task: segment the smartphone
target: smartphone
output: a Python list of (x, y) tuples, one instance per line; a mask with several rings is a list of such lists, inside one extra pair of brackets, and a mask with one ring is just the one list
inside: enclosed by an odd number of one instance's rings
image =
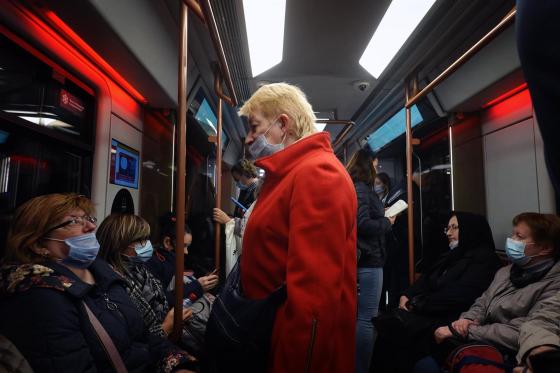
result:
[(233, 201), (231, 202), (233, 202), (245, 212), (246, 210), (247, 212), (247, 208), (244, 206), (238, 201), (236, 199), (232, 197), (229, 198)]

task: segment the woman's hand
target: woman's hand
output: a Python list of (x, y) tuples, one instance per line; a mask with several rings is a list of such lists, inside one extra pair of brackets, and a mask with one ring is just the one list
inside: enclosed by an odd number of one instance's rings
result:
[[(162, 323), (162, 329), (166, 335), (168, 335), (172, 332), (173, 328), (174, 316), (174, 308), (167, 313), (167, 314), (163, 322)], [(193, 313), (192, 314), (192, 309), (188, 308), (183, 308), (182, 313), (182, 318), (183, 322), (187, 321), (192, 317)]]
[(228, 216), (225, 212), (218, 208), (214, 208), (213, 211), (213, 220), (221, 224), (225, 224), (234, 218)]
[(204, 292), (206, 292), (214, 288), (218, 283), (218, 277), (213, 271), (213, 273), (203, 277), (199, 277), (198, 280)]
[(409, 300), (409, 298), (403, 295), (400, 297), (399, 304), (399, 309), (402, 309), (406, 311), (410, 311), (407, 307), (406, 305)]
[(443, 326), (436, 329), (436, 330), (434, 334), (435, 339), (438, 344), (442, 343), (445, 339), (449, 338), (453, 335), (450, 330), (448, 326)]
[(396, 216), (390, 216), (392, 217), (387, 217), (387, 218), (390, 222), (391, 225), (394, 225), (396, 218)]
[(460, 319), (455, 321), (451, 324), (454, 329), (463, 337), (467, 337), (468, 333), (468, 329), (470, 325), (475, 324), (473, 325), (478, 325), (478, 322), (472, 320), (466, 319)]

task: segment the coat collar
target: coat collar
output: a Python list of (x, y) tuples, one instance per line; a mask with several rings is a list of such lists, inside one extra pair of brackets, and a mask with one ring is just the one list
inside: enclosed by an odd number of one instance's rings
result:
[(330, 141), (330, 136), (328, 132), (319, 132), (303, 138), (282, 150), (269, 156), (261, 158), (255, 163), (257, 167), (265, 169), (267, 179), (271, 178), (282, 177), (288, 173), (300, 163), (302, 159), (310, 157), (316, 153), (333, 153)]
[[(0, 297), (27, 291), (33, 288), (49, 288), (69, 293), (69, 294), (78, 298), (82, 298), (93, 286), (82, 281), (71, 271), (66, 267), (53, 261), (48, 261), (40, 264), (28, 264), (6, 266), (1, 269), (0, 276)], [(106, 290), (113, 282), (125, 280), (116, 272), (103, 260), (98, 258), (88, 268), (92, 273), (96, 281), (96, 286)]]

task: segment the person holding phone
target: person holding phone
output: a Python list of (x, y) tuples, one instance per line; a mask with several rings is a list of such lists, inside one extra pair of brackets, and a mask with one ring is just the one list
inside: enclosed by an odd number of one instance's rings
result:
[[(146, 262), (146, 266), (150, 271), (162, 284), (168, 302), (171, 307), (175, 304), (175, 300), (173, 288), (174, 284), (175, 267), (176, 227), (176, 217), (171, 213), (166, 213), (160, 220), (160, 241), (155, 250), (151, 258)], [(210, 290), (217, 286), (218, 282), (218, 275), (214, 271), (213, 273), (197, 278), (192, 277), (192, 280), (185, 284), (183, 293), (186, 297), (192, 294), (197, 299)], [(184, 246), (183, 251), (184, 255), (188, 255), (190, 246), (193, 239), (192, 232), (189, 226), (185, 224)]]

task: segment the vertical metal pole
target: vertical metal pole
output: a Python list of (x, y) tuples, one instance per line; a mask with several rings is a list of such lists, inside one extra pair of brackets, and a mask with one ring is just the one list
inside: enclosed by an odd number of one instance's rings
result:
[[(407, 179), (407, 198), (408, 208), (407, 212), (408, 222), (408, 248), (409, 270), (409, 283), (412, 284), (415, 279), (414, 239), (414, 222), (413, 187), (412, 185), (413, 181), (412, 150), (412, 139), (411, 116), (411, 109), (407, 104), (406, 109), (406, 157)], [(406, 99), (408, 102), (410, 95), (410, 91), (409, 83), (407, 80), (405, 84)]]
[[(222, 113), (223, 99), (219, 96), (218, 105), (218, 124), (217, 128), (216, 165), (215, 171), (216, 173), (216, 199), (215, 204), (217, 208), (221, 209), (222, 183), (222, 125), (223, 117)], [(219, 274), (220, 273), (221, 259), (220, 251), (221, 245), (221, 226), (219, 223), (215, 223), (215, 268)], [(218, 73), (216, 79), (221, 79), (221, 77)]]
[(186, 109), (187, 66), (188, 10), (187, 6), (181, 1), (181, 21), (180, 25), (181, 31), (180, 43), (178, 85), (178, 112), (179, 120), (177, 134), (178, 143), (177, 176), (176, 209), (176, 241), (175, 250), (176, 254), (175, 273), (175, 296), (174, 319), (173, 330), (171, 339), (178, 342), (182, 334), (183, 286), (184, 259), (185, 193), (186, 159)]
[(451, 176), (450, 174), (451, 184), (451, 201), (452, 205), (451, 207), (454, 212), (455, 208), (455, 201), (454, 180), (454, 160), (453, 139), (453, 128), (451, 123), (449, 126), (449, 140), (450, 162), (450, 170)]

